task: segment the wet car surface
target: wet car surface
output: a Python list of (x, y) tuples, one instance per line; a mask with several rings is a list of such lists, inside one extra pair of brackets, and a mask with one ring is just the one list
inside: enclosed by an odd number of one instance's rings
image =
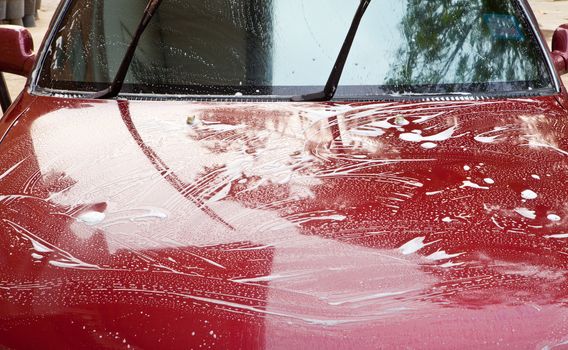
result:
[(498, 98), (458, 95), (387, 101), (270, 102), (248, 101), (96, 100), (84, 97), (23, 93), (0, 122), (0, 344), (9, 348), (241, 348), (561, 348), (568, 344), (568, 244), (568, 133), (567, 94), (563, 91), (547, 95)]
[[(354, 344), (350, 334), (361, 334), (356, 346), (374, 348), (378, 342), (398, 345), (402, 336), (408, 346), (427, 346), (548, 345), (560, 342), (566, 330), (566, 196), (558, 187), (566, 182), (565, 111), (552, 99), (322, 105), (280, 104), (255, 105), (170, 103), (165, 114), (163, 103), (131, 102), (83, 102), (74, 106), (39, 96), (30, 104), (53, 105), (53, 110), (30, 114), (13, 128), (3, 143), (8, 151), (3, 163), (1, 199), (4, 267), (2, 274), (3, 331), (7, 344), (21, 344), (20, 334), (31, 327), (55, 344), (73, 344), (60, 333), (73, 329), (73, 342), (103, 345), (119, 344), (124, 339), (134, 346), (150, 346), (159, 340), (167, 347), (182, 343), (225, 347), (237, 343), (245, 347), (294, 347), (312, 343), (323, 347)], [(476, 338), (456, 338), (466, 324)], [(80, 146), (64, 136), (71, 132), (85, 140)], [(159, 109), (163, 116), (157, 124), (153, 116)]]

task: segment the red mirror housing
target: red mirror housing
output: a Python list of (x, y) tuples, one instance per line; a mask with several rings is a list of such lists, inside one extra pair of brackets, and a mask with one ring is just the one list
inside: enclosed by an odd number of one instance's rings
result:
[(568, 73), (568, 24), (563, 24), (555, 30), (552, 41), (552, 56), (555, 67), (559, 74), (562, 75)]
[(0, 46), (1, 50), (0, 55), (0, 72), (3, 72), (15, 74), (23, 76), (28, 76), (32, 69), (35, 59), (35, 55), (33, 51), (33, 40), (28, 30), (20, 26), (6, 25), (0, 25)]

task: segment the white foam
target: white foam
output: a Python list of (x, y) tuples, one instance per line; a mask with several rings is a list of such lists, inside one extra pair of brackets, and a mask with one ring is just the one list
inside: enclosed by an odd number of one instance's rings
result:
[(388, 121), (393, 118), (388, 118), (387, 120), (383, 120), (377, 121), (367, 124), (368, 126), (382, 128), (382, 129), (399, 128), (399, 125), (392, 124)]
[(353, 135), (369, 137), (376, 137), (381, 136), (385, 134), (385, 131), (381, 129), (375, 128), (376, 129), (358, 128), (356, 129), (352, 129), (351, 132)]
[(162, 210), (157, 208), (150, 207), (146, 207), (144, 208), (143, 208), (146, 212), (142, 214), (137, 215), (130, 218), (131, 221), (139, 221), (147, 219), (164, 219), (168, 218), (168, 214)]
[(480, 134), (474, 137), (474, 140), (481, 143), (493, 143), (498, 139), (500, 135), (488, 136), (486, 135), (490, 135), (501, 131), (507, 130), (507, 128), (505, 127), (496, 127), (491, 131)]
[(438, 191), (426, 192), (427, 197), (428, 196), (431, 196), (439, 194), (444, 192), (444, 190), (440, 190)]
[(3, 220), (6, 222), (15, 230), (30, 241), (34, 250), (40, 253), (49, 253), (55, 251), (45, 245), (49, 243), (44, 244), (38, 241), (42, 239), (38, 237), (23, 227), (15, 223), (8, 220)]
[(482, 143), (494, 143), (498, 137), (498, 136), (485, 137), (483, 136), (475, 136), (474, 139), (479, 142)]
[(233, 184), (229, 183), (226, 185), (212, 197), (209, 201), (210, 202), (216, 202), (221, 200), (227, 197), (230, 192), (232, 185)]
[(461, 263), (454, 263), (450, 261), (441, 265), (438, 265), (443, 268), (448, 268), (453, 267), (460, 266), (464, 264), (463, 262)]
[(414, 253), (429, 245), (430, 245), (438, 241), (436, 241), (429, 243), (425, 243), (426, 237), (417, 237), (413, 239), (402, 245), (399, 249), (403, 255), (409, 255)]
[(535, 199), (539, 196), (535, 192), (529, 189), (525, 190), (521, 193), (522, 198), (525, 199), (530, 200)]
[(424, 141), (422, 135), (414, 133), (404, 133), (399, 136), (401, 140), (412, 142), (419, 142)]
[(73, 259), (67, 260), (55, 260), (49, 261), (49, 264), (53, 266), (62, 268), (79, 269), (95, 269), (100, 270), (100, 267), (96, 265), (86, 263), (78, 259), (74, 258)]
[(244, 124), (233, 125), (217, 123), (218, 122), (202, 121), (204, 128), (212, 131), (221, 132), (231, 131), (239, 129), (245, 128)]
[(37, 241), (31, 238), (29, 238), (32, 244), (34, 250), (40, 253), (46, 253), (53, 252), (53, 250), (49, 248)]
[(98, 224), (102, 222), (105, 218), (106, 217), (105, 213), (94, 211), (88, 211), (86, 212), (81, 214), (77, 217), (77, 221), (81, 222), (89, 226), (93, 226)]
[(466, 253), (447, 254), (444, 250), (440, 250), (442, 251), (438, 251), (426, 257), (427, 260), (430, 260), (435, 261), (449, 259), (457, 257), (462, 255)]
[(305, 223), (312, 221), (323, 221), (327, 220), (338, 221), (344, 221), (347, 217), (343, 215), (335, 214), (337, 215), (317, 216), (301, 219), (297, 222), (302, 224)]
[(425, 149), (433, 149), (437, 147), (438, 145), (436, 143), (430, 142), (426, 142), (422, 144), (421, 143), (421, 147)]
[(494, 184), (495, 182), (493, 179), (489, 178), (485, 178), (484, 181), (486, 184)]
[(399, 138), (405, 141), (414, 142), (439, 142), (444, 141), (450, 139), (453, 135), (457, 128), (457, 125), (456, 125), (439, 133), (434, 135), (427, 136), (423, 136), (419, 134), (413, 133), (404, 133), (400, 134)]
[(399, 296), (410, 292), (413, 290), (405, 290), (407, 291), (393, 292), (389, 292), (372, 294), (353, 297), (337, 301), (331, 301), (327, 303), (333, 306), (337, 306), (349, 303), (354, 303), (361, 302), (378, 299), (387, 298), (395, 296)]
[(0, 180), (1, 180), (7, 176), (23, 163), (26, 159), (24, 159), (22, 160), (11, 167), (12, 168), (7, 169), (4, 173), (0, 175)]
[(548, 220), (556, 222), (561, 220), (561, 217), (555, 214), (550, 214), (547, 216)]
[(269, 282), (282, 279), (286, 279), (301, 276), (302, 274), (297, 273), (295, 274), (276, 274), (270, 275), (251, 278), (234, 279), (231, 281), (238, 283), (250, 283)]
[(487, 190), (490, 188), (488, 187), (481, 186), (470, 181), (463, 181), (463, 185), (459, 187), (462, 188), (468, 188), (480, 189)]
[(526, 208), (515, 208), (517, 209), (513, 210), (522, 216), (529, 219), (535, 219), (536, 217), (536, 212), (532, 210), (530, 210)]
[(544, 236), (544, 238), (551, 239), (568, 239), (568, 234), (554, 234), (556, 235), (552, 235)]

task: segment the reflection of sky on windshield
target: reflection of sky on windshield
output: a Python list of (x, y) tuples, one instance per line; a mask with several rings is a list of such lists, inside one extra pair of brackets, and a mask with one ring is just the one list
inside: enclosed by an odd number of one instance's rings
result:
[[(273, 71), (274, 85), (298, 85), (298, 78), (302, 80), (303, 85), (324, 85), (335, 61), (357, 8), (359, 1), (332, 0), (320, 1), (290, 0), (274, 0), (274, 42)], [(342, 85), (383, 84), (392, 58), (399, 46), (384, 47), (387, 37), (391, 43), (399, 43), (403, 41), (398, 22), (406, 8), (406, 1), (387, 2), (372, 1), (363, 19), (353, 46), (341, 81)], [(380, 53), (380, 55), (369, 55), (369, 52)]]

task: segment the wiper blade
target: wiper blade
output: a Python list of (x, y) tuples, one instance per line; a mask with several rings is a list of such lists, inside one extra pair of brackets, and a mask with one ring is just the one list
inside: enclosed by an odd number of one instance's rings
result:
[(299, 96), (295, 96), (291, 98), (291, 101), (297, 102), (304, 101), (329, 101), (334, 97), (350, 51), (361, 21), (371, 1), (372, 0), (361, 0), (339, 54), (323, 91)]
[(104, 99), (116, 97), (120, 93), (133, 58), (140, 39), (151, 19), (161, 4), (162, 0), (149, 0), (144, 12), (143, 16), (137, 28), (134, 36), (125, 54), (117, 72), (110, 86), (103, 90), (95, 93), (91, 98), (100, 99)]

